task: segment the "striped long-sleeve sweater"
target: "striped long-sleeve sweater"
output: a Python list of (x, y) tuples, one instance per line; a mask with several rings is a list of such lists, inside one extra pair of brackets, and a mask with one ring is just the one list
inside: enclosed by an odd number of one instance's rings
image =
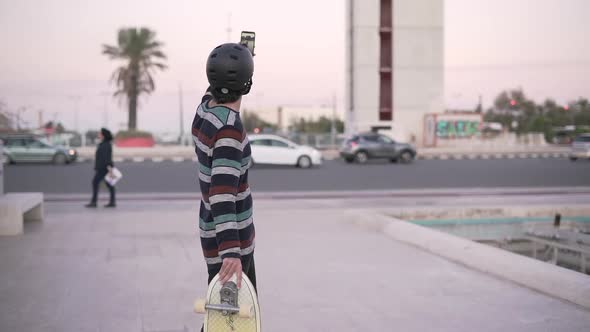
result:
[(220, 264), (223, 258), (232, 257), (239, 257), (253, 252), (255, 232), (252, 215), (252, 199), (248, 182), (248, 170), (250, 166), (251, 154), (251, 149), (238, 112), (223, 106), (208, 107), (208, 103), (212, 96), (206, 95), (197, 110), (192, 126), (192, 131), (199, 167), (199, 181), (202, 198), (200, 205), (199, 224), (202, 249), (207, 265)]

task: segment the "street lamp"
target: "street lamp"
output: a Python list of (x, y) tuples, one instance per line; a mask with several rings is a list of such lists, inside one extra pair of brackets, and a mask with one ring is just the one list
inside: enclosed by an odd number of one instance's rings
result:
[(17, 131), (20, 131), (21, 129), (20, 125), (21, 123), (21, 113), (23, 113), (27, 111), (29, 107), (30, 106), (23, 106), (16, 110), (16, 121)]
[(79, 101), (81, 97), (78, 95), (72, 95), (67, 97), (74, 102), (74, 127), (76, 132), (79, 132), (78, 121), (79, 105)]

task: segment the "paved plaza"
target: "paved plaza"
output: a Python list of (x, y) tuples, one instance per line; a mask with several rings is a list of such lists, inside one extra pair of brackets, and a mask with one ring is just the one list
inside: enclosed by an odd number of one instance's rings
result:
[[(586, 309), (465, 267), (387, 237), (348, 220), (354, 206), (328, 200), (261, 200), (255, 202), (255, 221), (257, 233), (256, 265), (264, 331), (581, 331), (590, 331), (590, 312)], [(24, 236), (0, 237), (0, 331), (69, 331), (150, 332), (198, 331), (203, 318), (192, 312), (192, 301), (206, 292), (206, 272), (197, 232), (198, 202), (182, 201), (123, 201), (116, 210), (86, 210), (78, 202), (46, 203), (45, 222), (26, 223)]]

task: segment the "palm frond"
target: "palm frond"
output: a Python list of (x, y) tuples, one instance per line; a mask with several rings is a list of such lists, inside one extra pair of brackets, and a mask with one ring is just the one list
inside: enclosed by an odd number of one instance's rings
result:
[(152, 41), (147, 44), (146, 44), (145, 48), (148, 50), (154, 49), (158, 49), (164, 45), (162, 42), (156, 41)]
[(127, 93), (123, 90), (118, 90), (114, 92), (113, 95), (115, 97), (121, 97), (121, 96), (126, 94)]
[(142, 55), (143, 57), (148, 58), (153, 57), (158, 58), (165, 59), (168, 57), (160, 50), (146, 50)]
[(153, 68), (154, 67), (157, 67), (158, 69), (163, 70), (167, 69), (169, 67), (165, 64), (161, 63), (152, 63)]
[(113, 59), (120, 58), (122, 57), (122, 53), (120, 48), (118, 47), (104, 44), (102, 45), (103, 49), (102, 54), (109, 55), (110, 58)]
[(139, 39), (142, 40), (144, 45), (146, 45), (155, 37), (155, 33), (151, 30), (149, 28), (143, 27), (141, 28), (140, 29), (138, 35)]
[(150, 91), (150, 93), (155, 90), (155, 84), (154, 80), (152, 76), (148, 71), (147, 73), (146, 71), (145, 76), (147, 80), (147, 87)]
[(127, 79), (129, 73), (129, 69), (124, 66), (122, 66), (115, 70), (111, 76), (111, 81), (114, 81), (118, 86), (125, 82)]
[(152, 62), (151, 59), (145, 59), (145, 60), (141, 62), (141, 67), (146, 69), (147, 70), (151, 70), (155, 69), (164, 70), (168, 68), (166, 64), (158, 62)]

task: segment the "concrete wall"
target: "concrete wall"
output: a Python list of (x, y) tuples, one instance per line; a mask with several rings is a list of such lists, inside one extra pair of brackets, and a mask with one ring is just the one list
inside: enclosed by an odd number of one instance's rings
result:
[(346, 85), (347, 89), (347, 132), (355, 132), (367, 130), (372, 126), (392, 126), (391, 136), (398, 140), (409, 141), (413, 138), (418, 145), (422, 144), (424, 113), (441, 113), (444, 109), (444, 3), (440, 0), (393, 0), (393, 121), (379, 121), (378, 113), (379, 101), (379, 61), (380, 49), (379, 40), (380, 0), (349, 0), (347, 48), (347, 65), (348, 73)]
[(543, 133), (530, 133), (518, 135), (515, 133), (503, 132), (495, 136), (486, 135), (482, 133), (483, 115), (475, 113), (432, 113), (425, 115), (424, 124), (424, 147), (455, 148), (466, 148), (470, 147), (477, 148), (501, 148), (530, 147), (537, 147), (547, 145)]

